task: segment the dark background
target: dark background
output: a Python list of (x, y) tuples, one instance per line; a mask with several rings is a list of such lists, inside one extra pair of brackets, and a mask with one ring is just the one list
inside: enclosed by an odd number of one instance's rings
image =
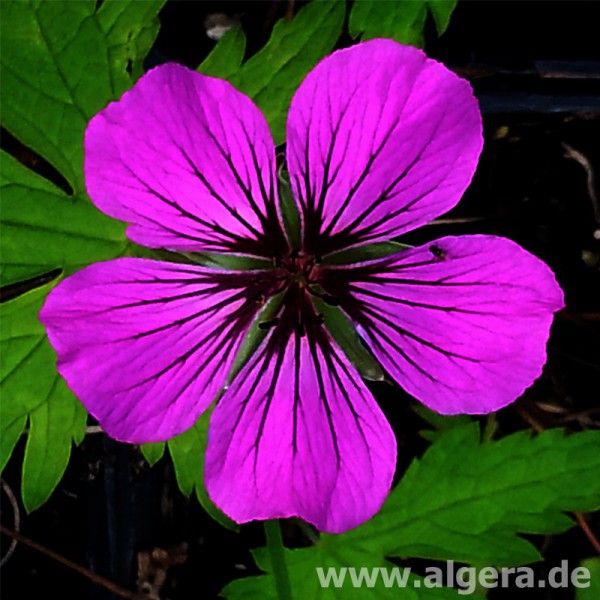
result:
[[(544, 375), (514, 404), (498, 413), (498, 435), (526, 428), (566, 427), (570, 430), (598, 427), (600, 387), (600, 187), (589, 180), (597, 179), (600, 102), (600, 2), (472, 2), (460, 1), (446, 33), (438, 40), (432, 22), (426, 26), (427, 52), (472, 81), (484, 114), (486, 144), (474, 182), (459, 207), (443, 217), (447, 220), (406, 236), (406, 243), (418, 243), (448, 234), (492, 233), (512, 238), (550, 264), (566, 293), (567, 307), (555, 320)], [(249, 550), (264, 543), (261, 526), (243, 526), (239, 535), (226, 531), (207, 517), (196, 501), (184, 498), (177, 489), (170, 460), (164, 459), (151, 471), (137, 449), (117, 443), (100, 434), (92, 434), (75, 450), (65, 477), (47, 504), (30, 516), (22, 515), (22, 533), (130, 589), (135, 589), (136, 552), (188, 542), (189, 548), (186, 564), (171, 569), (167, 596), (173, 600), (214, 597), (229, 580), (256, 572)], [(267, 40), (274, 21), (285, 14), (287, 2), (190, 2), (170, 0), (161, 13), (162, 28), (148, 65), (174, 60), (194, 68), (214, 46), (202, 27), (207, 13), (221, 12), (239, 17), (248, 36), (248, 57)], [(50, 593), (66, 600), (108, 600), (112, 596), (80, 575), (21, 545), (1, 572), (4, 599), (44, 598)], [(399, 473), (427, 446), (417, 433), (427, 425), (413, 411), (410, 398), (400, 390), (380, 383), (371, 387), (397, 433), (400, 459)], [(577, 527), (563, 535), (531, 538), (548, 559), (535, 567), (541, 573), (567, 558), (573, 567), (595, 551), (581, 529)], [(489, 598), (573, 598), (570, 590), (512, 590), (494, 590)], [(23, 448), (20, 443), (6, 471), (4, 478), (18, 496)], [(299, 526), (291, 521), (285, 528), (287, 545), (307, 544)], [(2, 522), (11, 525), (11, 507), (2, 496)], [(566, 145), (579, 154), (579, 161), (567, 157)], [(600, 531), (598, 517), (589, 520), (591, 529)], [(426, 566), (422, 560), (409, 562), (417, 571)], [(339, 45), (348, 45), (350, 38), (342, 37)], [(9, 544), (3, 536), (3, 554)]]

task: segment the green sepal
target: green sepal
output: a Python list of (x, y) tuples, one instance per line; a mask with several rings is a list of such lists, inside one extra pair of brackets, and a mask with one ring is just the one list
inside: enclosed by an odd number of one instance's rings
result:
[(291, 246), (294, 250), (299, 250), (301, 246), (301, 218), (297, 202), (294, 196), (287, 178), (287, 173), (280, 172), (278, 179), (279, 181), (279, 198), (281, 214), (287, 236)]
[(317, 310), (323, 317), (325, 326), (348, 359), (356, 368), (363, 378), (373, 381), (383, 381), (385, 377), (383, 370), (375, 358), (362, 342), (354, 326), (347, 316), (338, 307), (330, 305), (318, 297), (314, 297), (313, 301)]
[(363, 245), (343, 250), (327, 255), (322, 258), (321, 264), (326, 265), (341, 265), (354, 264), (384, 258), (402, 252), (412, 247), (398, 242), (390, 241)]

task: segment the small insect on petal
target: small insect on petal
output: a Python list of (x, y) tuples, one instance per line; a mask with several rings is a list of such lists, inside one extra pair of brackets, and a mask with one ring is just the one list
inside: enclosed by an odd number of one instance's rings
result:
[(438, 246), (434, 244), (429, 247), (430, 252), (437, 258), (442, 259), (442, 260), (446, 258), (446, 252)]

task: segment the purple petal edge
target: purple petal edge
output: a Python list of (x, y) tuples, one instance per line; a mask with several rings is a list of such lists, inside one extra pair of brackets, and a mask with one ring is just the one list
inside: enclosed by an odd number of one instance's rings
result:
[(339, 533), (360, 525), (378, 511), (389, 492), (395, 468), (396, 444), (391, 427), (354, 368), (323, 331), (308, 328), (306, 335), (273, 331), (226, 392), (212, 414), (205, 467), (205, 481), (209, 495), (218, 507), (238, 523), (276, 518), (299, 517), (315, 525), (322, 532)]
[(469, 83), (419, 50), (390, 40), (376, 39), (334, 53), (319, 63), (301, 84), (292, 101), (287, 124), (287, 153), (290, 176), (303, 216), (305, 251), (323, 254), (346, 247), (386, 240), (421, 226), (455, 206), (471, 181), (483, 143), (481, 114)]
[(245, 273), (228, 273), (194, 265), (174, 264), (135, 258), (122, 258), (110, 262), (94, 264), (65, 279), (48, 296), (39, 317), (58, 356), (57, 368), (71, 389), (111, 437), (125, 442), (142, 443), (166, 440), (190, 428), (215, 398), (224, 384), (236, 353), (259, 307), (253, 298), (261, 292), (261, 284)]
[(546, 345), (554, 313), (564, 307), (563, 295), (553, 273), (547, 265), (508, 239), (484, 235), (443, 238), (380, 260), (346, 267), (330, 268), (324, 277), (323, 285), (329, 292), (341, 298), (341, 306), (355, 323), (362, 337), (389, 374), (408, 392), (432, 409), (443, 414), (484, 414), (500, 409), (517, 399), (540, 375), (546, 359)]
[(229, 251), (269, 256), (273, 246), (286, 247), (277, 210), (277, 194), (274, 144), (265, 118), (251, 100), (225, 81), (206, 76), (173, 63), (153, 68), (116, 102), (110, 104), (90, 121), (85, 136), (85, 174), (87, 190), (94, 204), (109, 216), (131, 223), (126, 235), (143, 246), (181, 251)]

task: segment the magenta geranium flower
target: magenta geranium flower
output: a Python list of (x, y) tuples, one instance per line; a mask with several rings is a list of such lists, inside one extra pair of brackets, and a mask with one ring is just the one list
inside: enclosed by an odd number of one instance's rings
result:
[(50, 295), (40, 315), (59, 358), (58, 369), (78, 397), (113, 438), (138, 443), (165, 440), (189, 428), (224, 389), (236, 353), (269, 299), (280, 303), (264, 324), (268, 335), (221, 396), (211, 418), (205, 476), (209, 497), (236, 522), (297, 515), (327, 532), (341, 532), (362, 523), (378, 510), (389, 491), (395, 467), (396, 445), (391, 428), (358, 373), (335, 342), (312, 300), (316, 297), (339, 306), (390, 376), (419, 400), (439, 413), (488, 413), (511, 403), (541, 374), (552, 314), (563, 306), (562, 294), (549, 267), (513, 242), (490, 235), (448, 237), (375, 260), (332, 266), (321, 260), (336, 251), (391, 239), (430, 221), (455, 206), (472, 178), (482, 146), (481, 117), (469, 84), (416, 49), (387, 40), (375, 40), (333, 53), (309, 74), (293, 98), (287, 124), (287, 166), (301, 221), (300, 244), (293, 248), (282, 221), (276, 182), (274, 145), (266, 122), (255, 105), (229, 84), (171, 63), (151, 70), (124, 96), (91, 119), (85, 138), (85, 175), (90, 198), (101, 211), (129, 223), (128, 236), (141, 245), (184, 253), (215, 252), (250, 255), (270, 260), (266, 268), (232, 272), (191, 263), (125, 258), (90, 266), (63, 281)]

